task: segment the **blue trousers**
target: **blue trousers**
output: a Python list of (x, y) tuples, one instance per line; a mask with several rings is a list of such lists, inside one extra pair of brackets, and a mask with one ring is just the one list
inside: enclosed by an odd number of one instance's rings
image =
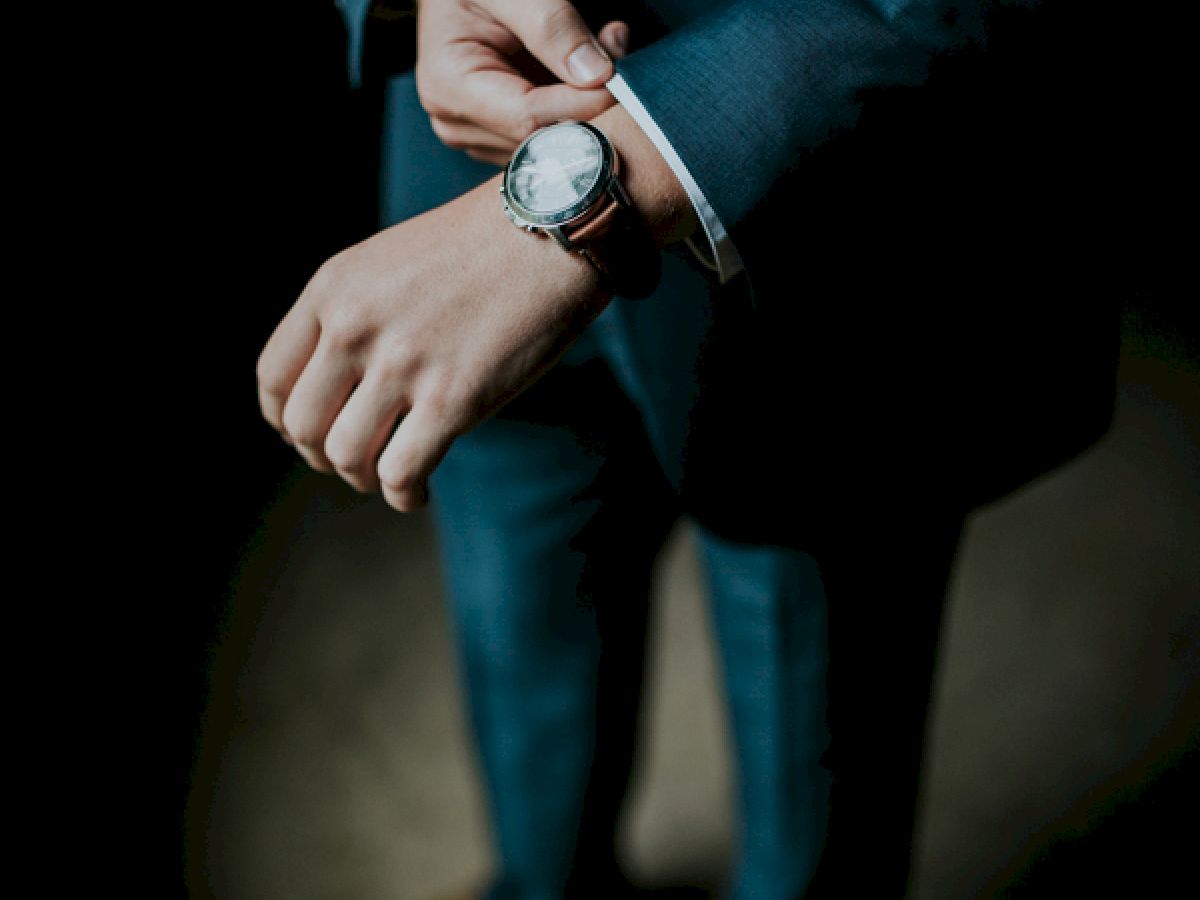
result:
[[(456, 441), (430, 483), (473, 724), (501, 868), (490, 900), (560, 900), (566, 896), (616, 897), (620, 881), (612, 841), (631, 766), (640, 695), (652, 564), (680, 512), (676, 491), (679, 437), (686, 429), (689, 394), (697, 390), (690, 369), (705, 329), (706, 281), (683, 257), (667, 255), (660, 291), (635, 305), (617, 298), (547, 376), (490, 420)], [(814, 558), (798, 550), (731, 543), (697, 526), (733, 731), (741, 823), (740, 849), (730, 892), (735, 900), (796, 900), (811, 880), (826, 836), (830, 779), (823, 756), (827, 749), (827, 598)], [(432, 134), (409, 75), (392, 78), (386, 90), (382, 165), (382, 209), (385, 225), (408, 219), (474, 186), (497, 171), (442, 146)]]

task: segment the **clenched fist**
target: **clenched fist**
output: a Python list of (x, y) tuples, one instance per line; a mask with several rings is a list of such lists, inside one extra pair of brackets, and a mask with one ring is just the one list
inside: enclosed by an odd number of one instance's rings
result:
[(382, 490), (388, 503), (403, 512), (426, 502), (426, 480), (453, 440), (515, 396), (555, 361), (609, 300), (597, 290), (597, 274), (583, 258), (514, 228), (502, 212), (496, 178), (452, 202), (383, 231), (333, 257), (317, 272), (261, 351), (257, 371), (260, 406), (266, 419), (319, 471), (335, 472), (360, 491)]

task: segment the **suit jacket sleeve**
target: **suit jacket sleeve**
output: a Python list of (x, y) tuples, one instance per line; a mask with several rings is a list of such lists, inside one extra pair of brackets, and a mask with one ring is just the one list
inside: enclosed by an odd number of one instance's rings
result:
[(723, 223), (738, 241), (737, 228), (803, 154), (857, 121), (864, 95), (872, 89), (924, 82), (933, 56), (980, 41), (980, 3), (943, 0), (741, 0), (722, 4), (621, 61), (617, 67), (684, 162)]

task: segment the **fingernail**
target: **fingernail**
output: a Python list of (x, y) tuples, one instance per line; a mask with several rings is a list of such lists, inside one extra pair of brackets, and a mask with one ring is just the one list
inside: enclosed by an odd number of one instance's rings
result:
[(567, 66), (574, 77), (581, 81), (586, 82), (592, 81), (606, 74), (609, 67), (609, 59), (594, 42), (583, 44), (570, 54), (567, 60)]
[(615, 28), (612, 34), (612, 41), (616, 46), (620, 53), (624, 54), (628, 49), (630, 33), (627, 26), (620, 26)]

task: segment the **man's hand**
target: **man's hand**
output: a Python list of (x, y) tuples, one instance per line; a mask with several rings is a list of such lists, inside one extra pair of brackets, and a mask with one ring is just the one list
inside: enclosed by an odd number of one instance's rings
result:
[(466, 151), (471, 157), (503, 166), (518, 144), (539, 127), (568, 119), (587, 121), (615, 103), (603, 84), (614, 74), (611, 59), (623, 56), (628, 43), (629, 27), (621, 21), (608, 22), (594, 38), (572, 4), (560, 0), (425, 0), (418, 9), (418, 53), (415, 72), (417, 91), (437, 136), (448, 146)]
[(360, 491), (382, 490), (389, 505), (406, 512), (426, 502), (426, 479), (454, 439), (500, 407), (550, 366), (609, 300), (598, 292), (596, 272), (580, 257), (512, 226), (502, 211), (496, 178), (450, 203), (388, 229), (333, 257), (319, 270), (269, 340), (258, 361), (258, 393), (263, 415), (318, 471), (335, 472)]
[[(263, 415), (316, 470), (337, 473), (361, 492), (382, 488), (387, 503), (403, 512), (426, 501), (426, 480), (455, 438), (483, 420), (547, 370), (610, 300), (599, 290), (597, 272), (578, 254), (565, 252), (551, 238), (539, 238), (513, 226), (502, 211), (498, 176), (452, 202), (386, 230), (341, 253), (322, 266), (270, 338), (258, 361), (258, 392)], [(609, 137), (623, 160), (624, 184), (638, 212), (659, 245), (682, 239), (697, 227), (695, 212), (669, 166), (630, 116), (617, 105), (593, 120)]]

